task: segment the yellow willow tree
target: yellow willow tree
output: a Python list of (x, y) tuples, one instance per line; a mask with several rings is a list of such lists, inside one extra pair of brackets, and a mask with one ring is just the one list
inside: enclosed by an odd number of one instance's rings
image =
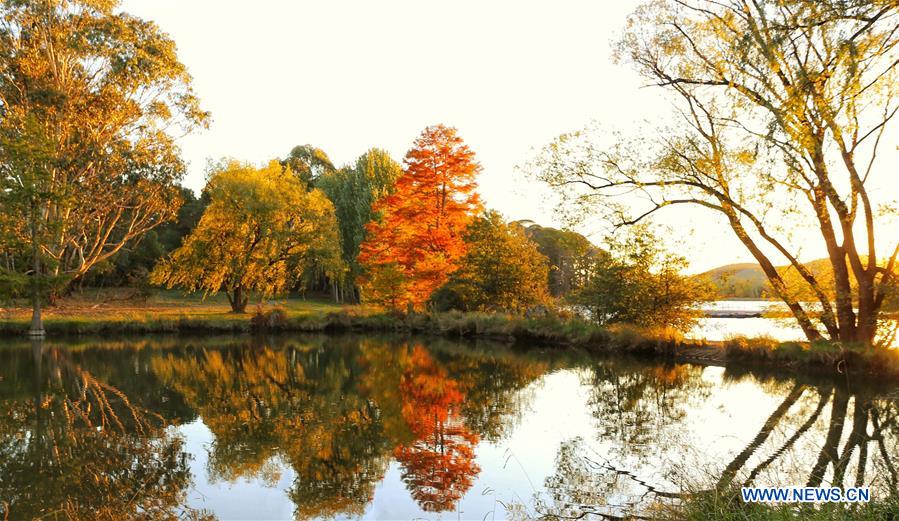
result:
[[(691, 205), (719, 213), (764, 270), (774, 294), (784, 302), (810, 341), (821, 339), (875, 345), (882, 304), (895, 287), (898, 243), (878, 252), (878, 238), (887, 231), (880, 217), (887, 206), (877, 207), (895, 195), (895, 173), (877, 167), (880, 140), (899, 109), (897, 67), (899, 63), (899, 5), (894, 1), (771, 0), (658, 0), (645, 4), (630, 17), (617, 57), (633, 66), (676, 105), (678, 122), (669, 128), (654, 127), (636, 137), (618, 136), (613, 142), (599, 143), (580, 133), (562, 136), (534, 162), (539, 176), (584, 207), (602, 208), (619, 225), (634, 224), (668, 206)], [(801, 245), (816, 241), (826, 252), (832, 283), (800, 261)], [(793, 288), (775, 266), (779, 262), (785, 263), (803, 288)], [(792, 236), (800, 226), (808, 226), (801, 242)], [(814, 295), (812, 304), (800, 299), (799, 294)], [(625, 198), (637, 192), (641, 199)]]
[(32, 330), (42, 334), (39, 297), (51, 280), (58, 285), (82, 277), (92, 267), (111, 258), (127, 244), (164, 221), (173, 219), (180, 203), (176, 184), (185, 170), (173, 138), (207, 123), (208, 115), (199, 109), (187, 70), (178, 59), (174, 42), (154, 24), (120, 12), (118, 0), (48, 0), (40, 1), (10, 1), (0, 4), (0, 203), (4, 227), (19, 231), (5, 238), (5, 249), (16, 248), (20, 263), (6, 262), (7, 277), (28, 275), (33, 280), (34, 312)]
[(322, 192), (315, 189), (310, 191), (290, 170), (273, 161), (262, 169), (232, 161), (215, 168), (206, 189), (211, 200), (194, 231), (186, 238), (184, 244), (156, 267), (151, 274), (151, 282), (169, 287), (179, 286), (189, 291), (226, 292), (233, 312), (244, 313), (251, 290), (267, 296), (281, 293), (296, 283), (306, 267), (315, 263), (335, 275), (341, 268), (337, 222), (333, 206)]

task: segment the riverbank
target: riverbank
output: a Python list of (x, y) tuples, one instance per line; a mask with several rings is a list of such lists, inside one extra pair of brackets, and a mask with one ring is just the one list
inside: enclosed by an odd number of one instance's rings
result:
[[(45, 328), (49, 336), (123, 334), (247, 334), (273, 332), (389, 332), (489, 339), (511, 343), (531, 343), (582, 348), (592, 352), (625, 352), (705, 365), (725, 366), (729, 364), (766, 365), (793, 372), (858, 373), (899, 381), (899, 350), (873, 351), (830, 343), (779, 342), (765, 338), (737, 338), (720, 342), (685, 339), (675, 330), (648, 330), (627, 326), (601, 327), (576, 317), (551, 313), (536, 318), (490, 313), (438, 313), (390, 314), (369, 306), (343, 306), (322, 300), (286, 299), (249, 307), (246, 314), (232, 314), (224, 297), (183, 296), (172, 292), (161, 292), (146, 299), (127, 298), (108, 294), (83, 295), (68, 299), (45, 311)], [(23, 308), (0, 308), (0, 335), (23, 335), (30, 325), (30, 310)]]

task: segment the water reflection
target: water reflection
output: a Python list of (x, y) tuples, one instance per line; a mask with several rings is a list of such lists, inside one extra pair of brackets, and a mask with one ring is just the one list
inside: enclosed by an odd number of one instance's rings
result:
[[(559, 518), (652, 511), (661, 504), (679, 501), (683, 489), (721, 489), (744, 484), (870, 485), (880, 494), (896, 494), (897, 396), (887, 385), (861, 386), (856, 378), (837, 382), (624, 359), (598, 359), (571, 352), (518, 350), (495, 344), (463, 345), (441, 340), (312, 336), (283, 338), (177, 340), (19, 344), (0, 347), (0, 519), (143, 519), (240, 517), (209, 490), (241, 490), (242, 484), (282, 491), (294, 518), (403, 518), (451, 516), (468, 519), (541, 516)], [(208, 445), (197, 447), (197, 425), (210, 436)], [(258, 517), (286, 516), (258, 510)]]
[[(797, 444), (816, 426), (824, 433), (823, 441), (819, 438), (814, 445), (817, 450), (807, 452), (813, 464), (800, 466), (791, 472), (796, 483), (808, 486), (819, 486), (825, 483), (836, 487), (872, 485), (884, 492), (896, 494), (897, 475), (893, 459), (897, 451), (897, 399), (888, 397), (879, 397), (870, 389), (862, 388), (850, 393), (845, 386), (820, 385), (814, 386), (795, 383), (781, 403), (772, 411), (748, 445), (725, 466), (716, 484), (719, 489), (737, 483), (748, 485), (772, 480), (765, 475), (772, 464), (793, 452)], [(821, 416), (828, 407), (830, 412), (825, 421)], [(775, 477), (784, 475), (781, 470)]]
[[(704, 425), (699, 417), (689, 426), (689, 416), (706, 407), (699, 404), (708, 399), (710, 388), (701, 377), (705, 371), (678, 365), (679, 378), (654, 381), (649, 394), (644, 394), (640, 385), (627, 385), (661, 374), (658, 367), (642, 371), (642, 378), (628, 379), (616, 374), (612, 389), (602, 369), (590, 373), (603, 400), (595, 398), (599, 448), (580, 437), (562, 444), (556, 455), (555, 473), (545, 479), (545, 491), (535, 494), (531, 506), (519, 505), (519, 517), (539, 517), (543, 519), (572, 519), (593, 515), (612, 518), (634, 512), (650, 514), (685, 497), (685, 492), (728, 491), (741, 486), (869, 486), (878, 500), (897, 495), (896, 457), (899, 452), (899, 400), (896, 393), (860, 382), (798, 381), (792, 379), (760, 378), (748, 373), (725, 373), (722, 379), (731, 389), (716, 388), (720, 393), (747, 384), (769, 396), (779, 397), (772, 407), (757, 410), (766, 414), (754, 423), (757, 429), (706, 436), (708, 444), (700, 439), (704, 427), (727, 433), (729, 427), (718, 424)], [(712, 444), (729, 440), (733, 446), (724, 459), (718, 456)], [(734, 403), (734, 408), (754, 409), (752, 401)], [(650, 468), (646, 468), (646, 448), (651, 449)], [(649, 443), (641, 436), (650, 424)], [(622, 378), (625, 382), (624, 392), (618, 392)], [(741, 389), (734, 394), (752, 398)]]
[(157, 357), (151, 366), (163, 382), (179, 392), (198, 413), (215, 436), (210, 452), (208, 473), (213, 481), (257, 478), (271, 484), (280, 478), (280, 461), (293, 469), (296, 477), (288, 494), (297, 506), (297, 516), (303, 518), (332, 516), (339, 513), (358, 514), (371, 499), (374, 487), (386, 468), (386, 446), (375, 405), (358, 392), (360, 366), (340, 349), (320, 349), (292, 344), (284, 348), (232, 346), (224, 349), (190, 349), (185, 352)]
[(202, 518), (202, 513), (182, 507), (190, 475), (180, 439), (164, 429), (167, 422), (164, 415), (173, 411), (153, 401), (159, 395), (150, 395), (146, 403), (136, 403), (130, 398), (140, 386), (126, 386), (111, 375), (119, 369), (115, 363), (100, 365), (89, 371), (82, 356), (60, 348), (45, 348), (42, 341), (35, 340), (30, 353), (24, 349), (3, 353), (3, 384), (0, 393), (0, 483), (1, 513), (8, 519), (161, 519), (175, 516)]
[(400, 382), (403, 418), (414, 435), (414, 441), (396, 447), (393, 454), (403, 468), (402, 477), (413, 497), (425, 511), (438, 512), (452, 509), (456, 501), (462, 497), (471, 486), (481, 468), (474, 462), (474, 448), (479, 442), (479, 435), (469, 430), (458, 411), (465, 398), (458, 382), (448, 377), (446, 371), (439, 367), (424, 348), (416, 346), (408, 358), (410, 363), (404, 370)]
[[(200, 416), (216, 438), (209, 455), (208, 472), (211, 480), (259, 479), (272, 485), (280, 479), (281, 463), (290, 467), (295, 477), (288, 494), (296, 505), (296, 517), (306, 518), (361, 515), (373, 497), (375, 486), (383, 477), (392, 457), (402, 466), (402, 478), (419, 507), (426, 512), (452, 511), (457, 500), (468, 491), (480, 469), (473, 459), (480, 435), (469, 427), (466, 414), (474, 416), (475, 423), (494, 433), (502, 419), (489, 411), (506, 411), (514, 407), (498, 402), (517, 399), (508, 384), (505, 393), (493, 393), (494, 402), (471, 403), (463, 408), (467, 394), (489, 395), (493, 374), (458, 371), (451, 377), (455, 356), (439, 362), (429, 350), (416, 343), (321, 338), (306, 344), (235, 346), (218, 349), (189, 349), (153, 358), (152, 369), (164, 384), (177, 391)], [(522, 386), (542, 373), (528, 364), (507, 364), (496, 371)]]

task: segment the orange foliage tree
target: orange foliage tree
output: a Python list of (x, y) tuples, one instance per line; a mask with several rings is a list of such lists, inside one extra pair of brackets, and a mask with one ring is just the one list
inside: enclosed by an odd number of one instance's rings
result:
[(459, 260), (467, 251), (462, 237), (466, 227), (480, 207), (475, 178), (481, 169), (473, 153), (452, 128), (441, 125), (427, 127), (416, 140), (404, 159), (405, 171), (396, 184), (394, 193), (376, 203), (375, 210), (382, 218), (369, 223), (367, 238), (361, 247), (359, 262), (366, 271), (360, 282), (365, 299), (397, 310), (409, 307), (421, 310), (434, 291), (445, 283), (451, 273), (457, 269)]

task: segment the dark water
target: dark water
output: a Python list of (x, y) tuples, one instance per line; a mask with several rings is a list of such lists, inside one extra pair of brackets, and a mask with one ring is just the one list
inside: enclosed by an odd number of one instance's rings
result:
[(676, 501), (680, 490), (744, 484), (872, 486), (874, 498), (897, 492), (899, 394), (895, 387), (851, 378), (821, 380), (623, 359), (597, 359), (576, 353), (423, 339), (314, 336), (262, 339), (232, 338), (46, 342), (7, 341), (0, 348), (0, 519), (165, 519), (300, 519), (315, 518), (416, 519), (490, 519), (579, 516), (589, 513), (651, 512), (658, 504)]

